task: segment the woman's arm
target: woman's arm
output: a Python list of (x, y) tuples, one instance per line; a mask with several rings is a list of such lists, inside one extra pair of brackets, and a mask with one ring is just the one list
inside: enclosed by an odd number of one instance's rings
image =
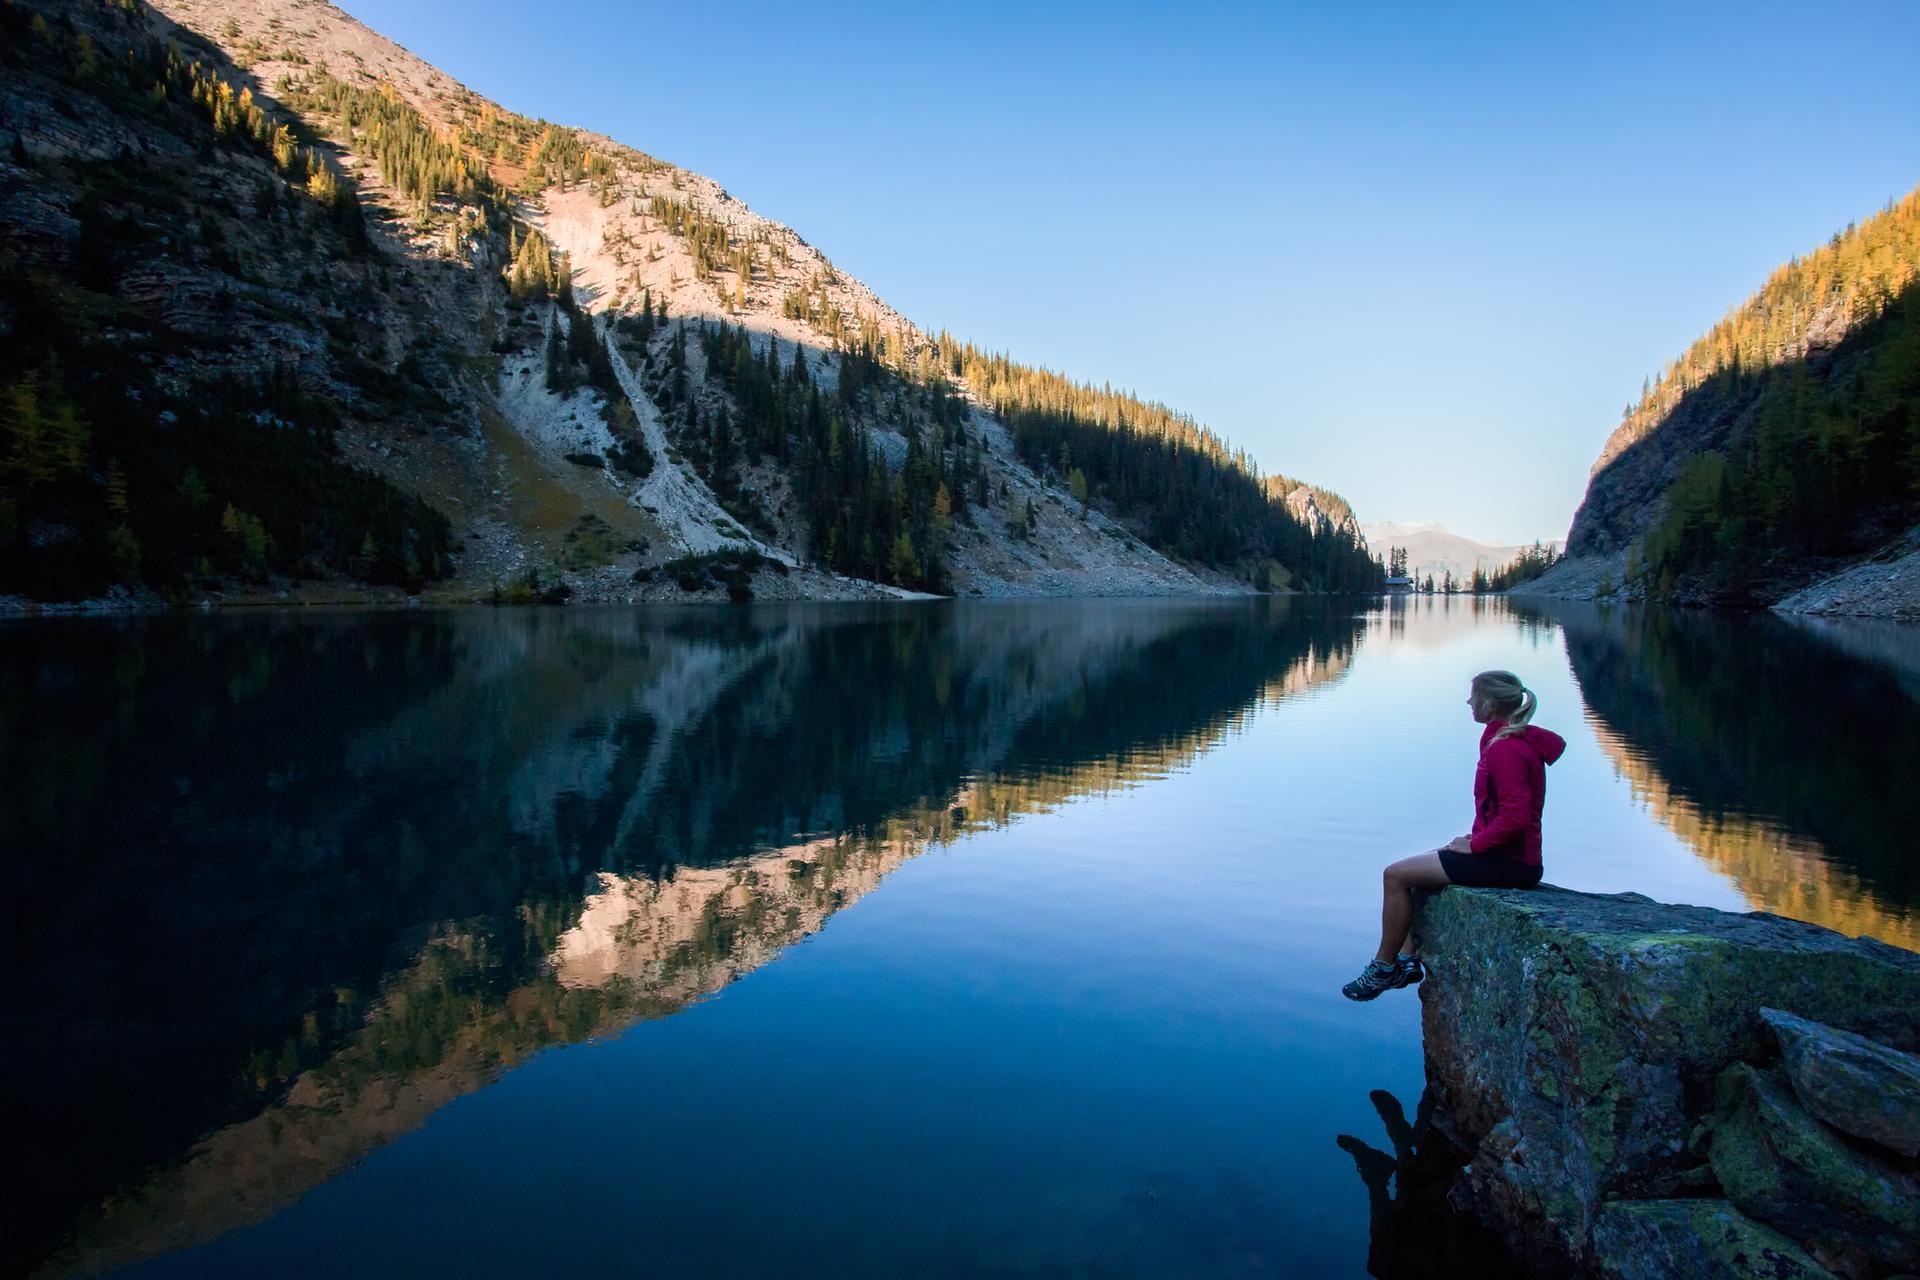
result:
[(1487, 762), (1495, 809), (1494, 817), (1471, 838), (1470, 847), (1475, 854), (1499, 848), (1512, 842), (1523, 833), (1532, 820), (1533, 798), (1529, 773), (1518, 746), (1505, 750), (1494, 749), (1489, 751)]

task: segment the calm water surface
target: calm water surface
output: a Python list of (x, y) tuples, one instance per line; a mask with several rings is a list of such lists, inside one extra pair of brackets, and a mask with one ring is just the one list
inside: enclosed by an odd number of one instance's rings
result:
[(1372, 950), (1380, 863), (1464, 831), (1477, 732), (1462, 704), (1469, 675), (1495, 665), (1520, 671), (1571, 748), (1549, 776), (1547, 878), (1571, 887), (1789, 914), (1920, 948), (1920, 656), (1912, 628), (1402, 599), (1371, 610), (1267, 600), (1229, 604), (1097, 603), (299, 615), (17, 622), (0, 626), (0, 800), (6, 833), (5, 1095), (26, 1186), (5, 1207), (7, 1270), (148, 1275), (1362, 1275), (1392, 1252), (1351, 1153), (1381, 1182), (1383, 1089), (1411, 1112), (1422, 1082), (1416, 997), (1406, 991), (1357, 1007), (1337, 994)]

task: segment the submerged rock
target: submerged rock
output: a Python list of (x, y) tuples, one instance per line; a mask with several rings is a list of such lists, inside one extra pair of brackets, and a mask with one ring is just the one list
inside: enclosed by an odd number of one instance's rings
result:
[(1732, 1203), (1753, 1218), (1781, 1230), (1810, 1247), (1830, 1267), (1851, 1276), (1872, 1276), (1876, 1267), (1900, 1269), (1920, 1268), (1920, 1182), (1873, 1154), (1850, 1144), (1807, 1113), (1784, 1082), (1744, 1064), (1735, 1064), (1720, 1079), (1711, 1156), (1713, 1170)]
[(1789, 1238), (1751, 1219), (1717, 1198), (1612, 1202), (1602, 1209), (1595, 1223), (1594, 1242), (1598, 1274), (1608, 1280), (1722, 1280), (1726, 1277), (1764, 1277), (1768, 1280), (1832, 1280), (1831, 1274)]
[(1920, 955), (1764, 913), (1738, 914), (1658, 903), (1638, 894), (1592, 895), (1545, 886), (1529, 892), (1449, 888), (1422, 901), (1416, 931), (1430, 976), (1421, 989), (1429, 1082), (1439, 1102), (1436, 1120), (1457, 1144), (1474, 1153), (1455, 1195), (1502, 1236), (1523, 1262), (1536, 1269), (1596, 1273), (1595, 1230), (1602, 1207), (1611, 1200), (1662, 1200), (1717, 1191), (1708, 1155), (1716, 1082), (1729, 1065), (1772, 1059), (1776, 1041), (1759, 1011), (1781, 1008), (1904, 1050), (1920, 1045)]
[(1808, 1110), (1830, 1126), (1910, 1158), (1920, 1157), (1920, 1057), (1893, 1050), (1857, 1034), (1833, 1028), (1775, 1009), (1762, 1009), (1762, 1018), (1777, 1036), (1795, 1093)]

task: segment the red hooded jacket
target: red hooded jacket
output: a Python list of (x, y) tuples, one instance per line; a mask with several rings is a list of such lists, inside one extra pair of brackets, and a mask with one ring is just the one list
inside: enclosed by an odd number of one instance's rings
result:
[(1504, 726), (1504, 721), (1492, 720), (1484, 727), (1474, 784), (1475, 816), (1469, 844), (1474, 853), (1513, 857), (1529, 865), (1541, 865), (1541, 817), (1545, 796), (1545, 768), (1562, 756), (1567, 742), (1552, 731), (1529, 725), (1512, 735), (1494, 742), (1494, 737)]

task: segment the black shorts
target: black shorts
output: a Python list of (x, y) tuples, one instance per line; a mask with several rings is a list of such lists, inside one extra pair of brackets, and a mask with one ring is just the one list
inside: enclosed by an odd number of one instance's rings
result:
[(1464, 853), (1443, 849), (1437, 851), (1442, 866), (1451, 884), (1474, 887), (1511, 888), (1533, 888), (1539, 883), (1543, 870), (1541, 866), (1524, 863), (1519, 859), (1489, 854)]

